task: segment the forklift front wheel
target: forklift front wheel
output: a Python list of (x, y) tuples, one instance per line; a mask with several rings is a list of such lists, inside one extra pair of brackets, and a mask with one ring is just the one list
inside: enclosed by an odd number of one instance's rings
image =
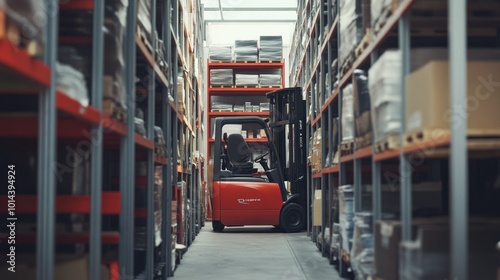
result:
[(218, 232), (222, 232), (224, 230), (225, 226), (226, 225), (224, 225), (219, 221), (212, 221), (212, 223), (213, 231)]
[(285, 232), (300, 232), (304, 228), (306, 220), (305, 210), (299, 205), (295, 203), (288, 204), (282, 209), (280, 219), (280, 225)]

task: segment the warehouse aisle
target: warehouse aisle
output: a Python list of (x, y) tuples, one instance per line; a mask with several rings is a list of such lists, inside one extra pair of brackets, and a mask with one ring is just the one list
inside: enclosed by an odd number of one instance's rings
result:
[(197, 237), (195, 241), (183, 258), (172, 279), (177, 280), (194, 280), (198, 279), (209, 280), (231, 279), (246, 280), (304, 280), (327, 279), (341, 279), (333, 266), (329, 265), (328, 260), (322, 257), (320, 253), (305, 233), (285, 234), (270, 227), (259, 227), (227, 228), (221, 233), (216, 233), (211, 230), (211, 224), (208, 222)]

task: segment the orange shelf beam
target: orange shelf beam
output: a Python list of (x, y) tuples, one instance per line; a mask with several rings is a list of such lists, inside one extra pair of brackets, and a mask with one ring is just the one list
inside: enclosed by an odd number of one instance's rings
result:
[(372, 156), (373, 148), (370, 144), (369, 146), (363, 148), (356, 151), (354, 155), (355, 160), (356, 159), (360, 159), (367, 158)]
[[(266, 143), (268, 142), (268, 138), (245, 138), (245, 141), (248, 143)], [(211, 138), (209, 138), (208, 141), (210, 143), (215, 143), (215, 139)]]
[(162, 156), (156, 155), (154, 155), (154, 162), (161, 165), (167, 165), (167, 158)]
[(154, 142), (144, 137), (143, 136), (136, 133), (135, 136), (135, 143), (139, 146), (145, 148), (149, 150), (154, 150)]
[(228, 116), (258, 116), (265, 117), (270, 115), (270, 113), (268, 112), (210, 112), (208, 113), (209, 117)]
[(213, 87), (209, 87), (208, 90), (209, 91), (211, 96), (235, 95), (239, 94), (247, 96), (248, 95), (256, 95), (261, 96), (272, 91), (279, 89), (280, 88), (231, 88)]
[(7, 39), (0, 39), (0, 72), (8, 71), (8, 76), (0, 75), (0, 81), (9, 77), (14, 73), (25, 77), (34, 83), (49, 88), (51, 79), (49, 67), (40, 60), (32, 57), (24, 50), (15, 46)]
[(101, 114), (98, 110), (91, 106), (86, 107), (81, 105), (78, 101), (73, 99), (65, 94), (61, 92), (56, 92), (56, 106), (59, 111), (66, 113), (74, 117), (87, 122), (94, 124), (99, 124), (101, 118)]
[[(70, 214), (74, 213), (85, 214), (90, 214), (90, 195), (57, 195), (55, 199), (55, 209), (57, 214)], [(107, 215), (116, 215), (120, 214), (121, 206), (121, 196), (119, 192), (102, 192), (102, 214)], [(21, 214), (31, 214), (37, 212), (37, 204), (38, 200), (36, 195), (18, 195), (16, 198), (16, 213)], [(0, 196), (0, 202), (6, 205), (8, 200), (7, 196)], [(0, 213), (7, 213), (7, 208), (0, 210)]]
[(267, 62), (250, 62), (246, 63), (242, 62), (209, 62), (208, 65), (209, 68), (243, 68), (247, 69), (250, 68), (272, 68), (272, 69), (284, 67), (284, 62), (275, 62), (271, 63)]
[(94, 1), (92, 0), (72, 0), (68, 1), (63, 1), (63, 2), (59, 4), (59, 9), (64, 10), (93, 10), (94, 8)]
[(322, 173), (324, 174), (339, 173), (340, 169), (340, 166), (336, 165), (337, 166), (327, 167), (322, 169)]
[[(90, 237), (89, 233), (56, 233), (55, 239), (57, 244), (88, 244), (90, 241)], [(119, 232), (103, 232), (101, 235), (101, 241), (103, 244), (118, 245), (120, 240)], [(20, 234), (16, 237), (16, 241), (20, 244), (36, 244), (36, 234)], [(7, 237), (0, 237), (0, 241), (5, 242)]]
[(317, 179), (317, 178), (321, 178), (322, 174), (322, 172), (319, 172), (314, 174), (313, 173), (312, 178)]

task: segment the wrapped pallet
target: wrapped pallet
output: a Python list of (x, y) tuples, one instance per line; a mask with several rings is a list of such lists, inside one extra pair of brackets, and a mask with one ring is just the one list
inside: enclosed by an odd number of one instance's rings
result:
[(139, 0), (137, 6), (137, 22), (141, 32), (145, 33), (144, 34), (151, 43), (152, 39), (152, 35), (151, 14), (151, 0)]
[(258, 44), (257, 40), (236, 40), (235, 42), (235, 46), (234, 50), (235, 54), (235, 60), (239, 62), (246, 61), (251, 61), (253, 62), (258, 61)]
[[(17, 30), (7, 35), (8, 39), (16, 46), (23, 45), (25, 41), (29, 42), (36, 41), (42, 48), (44, 41), (44, 26), (48, 12), (45, 8), (45, 2), (40, 0), (26, 0), (22, 1), (18, 0), (0, 0), (0, 9), (4, 11), (9, 21), (15, 24), (9, 28), (17, 27)], [(40, 55), (44, 54), (39, 50), (30, 50), (29, 46), (25, 46), (31, 54)]]
[(362, 2), (367, 0), (339, 0), (340, 14), (339, 24), (340, 28), (340, 43), (338, 53), (339, 65), (343, 66), (351, 55), (364, 35), (364, 31), (362, 25), (363, 24), (361, 15), (362, 11)]
[(282, 36), (260, 36), (259, 60), (264, 62), (271, 61), (281, 61), (283, 57)]
[(353, 99), (354, 107), (355, 129), (355, 134), (357, 139), (361, 139), (362, 141), (356, 141), (356, 147), (359, 148), (370, 145), (371, 143), (371, 135), (372, 127), (370, 107), (370, 97), (368, 87), (368, 78), (364, 70), (356, 69), (353, 75)]
[(354, 123), (353, 100), (353, 88), (352, 84), (348, 84), (342, 91), (342, 130), (342, 142), (346, 142), (354, 140)]
[(352, 249), (350, 253), (351, 259), (351, 264), (357, 279), (365, 279), (372, 274), (372, 270), (374, 254), (373, 246), (372, 213), (368, 212), (355, 213), (354, 223), (355, 222), (353, 237)]
[(339, 187), (339, 218), (340, 232), (341, 246), (342, 250), (349, 254), (351, 249), (353, 235), (354, 233), (354, 190), (353, 185), (346, 185)]
[(231, 62), (233, 59), (233, 47), (229, 46), (210, 46), (209, 51), (209, 56), (211, 61)]
[(281, 74), (260, 74), (259, 77), (259, 85), (264, 86), (280, 86), (282, 83)]
[(103, 98), (106, 100), (111, 100), (114, 104), (114, 116), (123, 122), (125, 119), (125, 112), (127, 108), (125, 82), (125, 68), (124, 43), (126, 28), (126, 23), (128, 0), (116, 0), (114, 1), (105, 1), (106, 9), (104, 24), (104, 67)]
[(238, 86), (255, 86), (259, 85), (259, 74), (246, 74), (236, 73), (235, 76), (235, 85)]
[(388, 50), (370, 67), (368, 75), (370, 77), (368, 83), (371, 107), (371, 115), (373, 130), (373, 141), (378, 142), (384, 140), (390, 135), (399, 134), (401, 127), (401, 104), (402, 100), (401, 87), (401, 56), (399, 50)]
[(210, 85), (213, 86), (231, 86), (234, 84), (233, 81), (233, 69), (210, 69)]
[(371, 0), (371, 26), (375, 33), (379, 31), (382, 26), (382, 24), (386, 19), (397, 7), (399, 3), (399, 0)]

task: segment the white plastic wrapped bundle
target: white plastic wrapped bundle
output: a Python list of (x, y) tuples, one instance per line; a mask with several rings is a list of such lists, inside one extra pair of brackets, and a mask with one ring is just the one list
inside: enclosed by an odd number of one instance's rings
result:
[(231, 69), (211, 69), (210, 72), (210, 85), (231, 86), (233, 85), (233, 70)]
[(340, 236), (342, 245), (342, 249), (348, 253), (350, 252), (354, 230), (354, 191), (352, 185), (345, 185), (340, 187), (339, 188), (339, 214)]
[(280, 86), (282, 82), (281, 79), (281, 75), (279, 74), (260, 74), (259, 77), (259, 84), (263, 86)]
[(371, 0), (371, 25), (373, 28), (375, 24), (381, 20), (380, 18), (383, 13), (388, 9), (389, 9), (393, 2), (396, 2), (393, 0)]
[(261, 36), (260, 38), (259, 61), (281, 61), (283, 56), (282, 43), (282, 36)]
[(401, 104), (402, 100), (401, 85), (401, 58), (399, 50), (387, 50), (372, 66), (369, 70), (369, 87), (374, 138), (377, 143), (392, 134), (396, 134), (400, 132), (401, 124)]
[(354, 139), (354, 123), (353, 92), (353, 88), (352, 84), (349, 84), (343, 89), (342, 94), (342, 141), (349, 141)]
[(257, 74), (235, 74), (235, 85), (240, 86), (255, 86), (259, 85), (259, 75)]
[(217, 61), (221, 61), (228, 62), (232, 61), (233, 57), (233, 48), (230, 46), (211, 46), (209, 49), (209, 54), (210, 60)]
[(68, 65), (62, 64), (58, 62), (56, 64), (56, 77), (57, 89), (63, 92), (70, 97), (78, 101), (81, 105), (85, 106), (89, 106), (89, 100), (87, 88), (85, 80), (83, 74), (72, 67)]
[(351, 264), (356, 276), (360, 279), (364, 279), (368, 276), (372, 274), (373, 261), (374, 255), (373, 245), (372, 222), (372, 214), (369, 212), (362, 212), (356, 214), (355, 221), (355, 226), (351, 253)]
[(236, 40), (235, 43), (235, 50), (234, 48), (235, 56), (235, 60), (238, 61), (257, 61), (258, 59), (258, 48), (257, 46), (258, 44), (256, 40)]
[(339, 51), (339, 63), (341, 67), (344, 64), (346, 59), (358, 44), (362, 38), (363, 34), (361, 16), (361, 0), (339, 0), (340, 14), (340, 43), (338, 51)]
[(47, 15), (51, 13), (45, 9), (45, 1), (39, 0), (0, 0), (0, 9), (5, 11), (8, 18), (16, 23), (22, 29), (22, 35), (28, 37), (28, 39), (34, 39), (40, 43), (44, 43), (44, 26)]

